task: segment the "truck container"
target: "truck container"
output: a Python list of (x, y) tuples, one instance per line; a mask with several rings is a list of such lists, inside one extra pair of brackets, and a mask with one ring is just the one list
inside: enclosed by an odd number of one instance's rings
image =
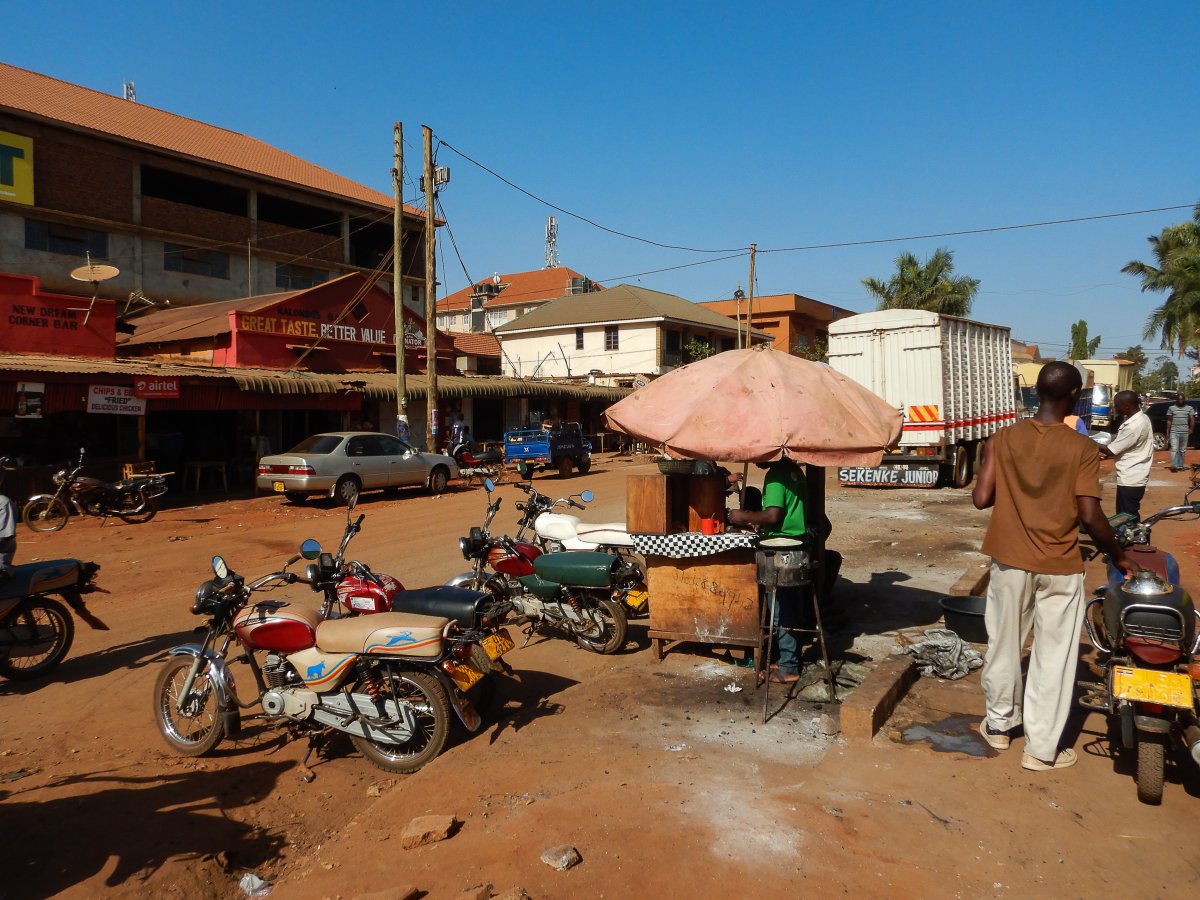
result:
[(972, 479), (982, 443), (1000, 428), (1016, 421), (1010, 329), (921, 310), (895, 309), (862, 314), (831, 322), (829, 329), (829, 366), (876, 393), (898, 409), (904, 418), (900, 444), (885, 456), (881, 468), (839, 468), (839, 479), (842, 483), (930, 487), (942, 483), (964, 488)]

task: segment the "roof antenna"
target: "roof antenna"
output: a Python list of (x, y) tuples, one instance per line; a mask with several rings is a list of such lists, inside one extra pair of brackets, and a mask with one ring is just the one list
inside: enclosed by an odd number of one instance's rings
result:
[(90, 258), (90, 252), (86, 252), (86, 264), (71, 271), (70, 276), (74, 280), (92, 283), (93, 295), (87, 308), (68, 308), (72, 311), (85, 311), (86, 315), (82, 324), (86, 326), (90, 319), (90, 315), (97, 299), (99, 283), (115, 277), (120, 274), (116, 267), (109, 265), (93, 264)]
[(135, 85), (133, 81), (125, 81), (123, 84), (123, 98), (128, 101), (137, 102), (136, 99)]
[(560, 265), (557, 246), (558, 223), (556, 219), (553, 215), (549, 215), (545, 231), (545, 264), (544, 268), (549, 269), (558, 268)]

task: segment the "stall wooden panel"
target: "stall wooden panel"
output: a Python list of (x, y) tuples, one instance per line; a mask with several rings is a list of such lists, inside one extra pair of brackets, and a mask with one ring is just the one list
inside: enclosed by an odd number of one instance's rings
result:
[(732, 550), (713, 556), (679, 559), (657, 556), (647, 556), (647, 582), (650, 598), (650, 626), (648, 635), (654, 643), (659, 658), (674, 644), (690, 642), (743, 647), (758, 647), (760, 639), (759, 588), (756, 579), (755, 555), (753, 550)]

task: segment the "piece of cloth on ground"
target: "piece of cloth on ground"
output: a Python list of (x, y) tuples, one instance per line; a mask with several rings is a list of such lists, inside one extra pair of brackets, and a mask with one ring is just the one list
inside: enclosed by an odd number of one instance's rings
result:
[(925, 630), (923, 639), (905, 648), (903, 652), (914, 656), (922, 676), (952, 679), (959, 679), (983, 665), (983, 656), (954, 632), (946, 629)]

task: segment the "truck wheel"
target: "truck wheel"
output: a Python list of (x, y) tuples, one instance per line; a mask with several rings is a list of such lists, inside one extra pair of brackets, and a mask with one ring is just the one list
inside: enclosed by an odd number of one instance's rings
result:
[(585, 455), (579, 459), (576, 465), (579, 474), (584, 475), (590, 471), (591, 465), (591, 460), (590, 455)]
[(960, 445), (955, 448), (953, 461), (951, 466), (950, 479), (952, 486), (956, 488), (965, 488), (972, 481), (972, 474), (969, 455), (966, 447)]
[(557, 461), (557, 466), (560, 477), (569, 477), (572, 472), (572, 461), (570, 457), (563, 456)]

